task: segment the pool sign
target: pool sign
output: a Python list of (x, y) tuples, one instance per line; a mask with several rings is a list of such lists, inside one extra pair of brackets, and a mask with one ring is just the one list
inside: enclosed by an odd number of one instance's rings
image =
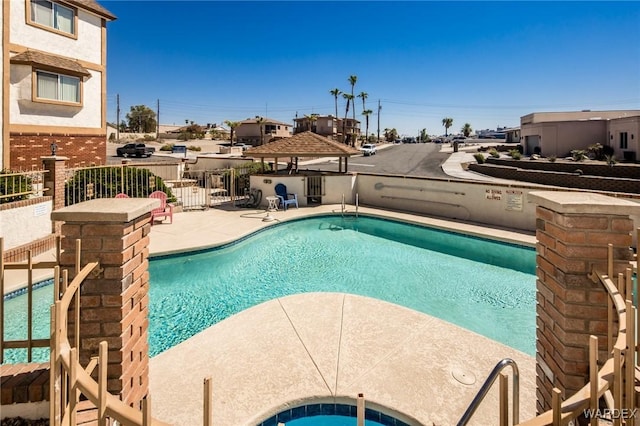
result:
[(506, 210), (511, 211), (523, 211), (523, 192), (519, 190), (506, 190)]
[(498, 201), (502, 199), (502, 190), (492, 189), (486, 189), (485, 192), (485, 198), (489, 200), (496, 200)]

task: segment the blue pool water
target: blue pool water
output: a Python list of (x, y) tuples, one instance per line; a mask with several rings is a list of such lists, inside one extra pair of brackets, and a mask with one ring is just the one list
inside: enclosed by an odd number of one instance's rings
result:
[[(214, 250), (150, 260), (150, 300), (149, 315), (150, 355), (155, 355), (185, 340), (200, 331), (236, 313), (267, 300), (297, 293), (323, 291), (342, 292), (372, 297), (405, 306), (446, 320), (530, 354), (535, 355), (535, 253), (533, 249), (375, 218), (361, 217), (357, 219), (328, 216), (279, 224), (236, 243)], [(48, 330), (48, 307), (52, 291), (50, 286), (39, 290), (36, 298), (42, 311), (34, 334), (46, 338)], [(26, 331), (11, 323), (19, 317), (19, 304), (26, 305), (26, 297), (22, 296), (7, 300), (8, 321), (6, 338), (26, 335)]]

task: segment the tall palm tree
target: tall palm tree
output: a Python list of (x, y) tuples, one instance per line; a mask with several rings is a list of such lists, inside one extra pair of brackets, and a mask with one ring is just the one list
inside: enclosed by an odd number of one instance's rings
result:
[[(354, 88), (357, 81), (357, 76), (355, 75), (351, 75), (348, 80), (351, 86), (351, 96), (352, 102), (355, 98), (354, 93)], [(354, 107), (352, 112), (353, 116), (354, 124), (355, 126), (355, 104), (353, 105)]]
[(362, 111), (362, 115), (365, 116), (366, 122), (365, 141), (366, 142), (368, 142), (368, 137), (369, 119), (369, 114), (370, 116), (373, 112), (373, 111), (369, 109)]
[(259, 126), (260, 134), (260, 145), (263, 145), (264, 143), (264, 128), (265, 118), (260, 116), (256, 116), (256, 122)]
[(448, 135), (447, 130), (448, 132), (448, 128), (452, 127), (453, 119), (448, 117), (442, 119), (442, 124), (445, 128), (445, 137), (449, 136)]
[(368, 97), (368, 93), (364, 92), (359, 92), (361, 93), (356, 96), (362, 99), (363, 109), (363, 111), (366, 110), (365, 101)]
[(473, 130), (470, 124), (471, 123), (465, 123), (461, 130), (465, 137), (468, 137), (471, 133)]
[(350, 102), (354, 99), (353, 95), (347, 93), (343, 93), (343, 98), (347, 100), (346, 105), (345, 116), (343, 122), (343, 140), (344, 144), (349, 142), (346, 137), (346, 122), (348, 115), (350, 104)]
[(232, 144), (233, 142), (233, 140), (235, 129), (239, 124), (239, 122), (235, 121), (226, 120), (224, 123), (230, 128), (230, 140)]
[(340, 89), (337, 88), (330, 90), (330, 94), (334, 96), (335, 104), (335, 116), (337, 119), (338, 115), (338, 96), (343, 93), (342, 92)]

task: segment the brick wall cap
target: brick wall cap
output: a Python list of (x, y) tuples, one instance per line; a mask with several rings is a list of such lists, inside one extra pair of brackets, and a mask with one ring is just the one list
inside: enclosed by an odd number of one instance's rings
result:
[(64, 156), (59, 156), (55, 155), (57, 156), (41, 156), (40, 159), (44, 161), (45, 160), (49, 160), (64, 161), (69, 160), (69, 158)]
[(107, 198), (104, 199), (96, 199), (76, 204), (62, 208), (51, 213), (51, 220), (70, 222), (103, 222), (126, 223), (131, 221), (145, 214), (150, 212), (154, 209), (160, 207), (160, 200), (156, 199), (146, 198), (111, 199)]
[(557, 191), (533, 191), (528, 194), (529, 201), (537, 204), (542, 207), (561, 213), (596, 214), (636, 215), (640, 214), (640, 204), (632, 201), (607, 196), (600, 194), (581, 192)]

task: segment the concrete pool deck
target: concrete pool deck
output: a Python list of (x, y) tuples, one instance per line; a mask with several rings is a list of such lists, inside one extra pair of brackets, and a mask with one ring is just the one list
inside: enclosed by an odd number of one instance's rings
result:
[[(150, 388), (154, 417), (178, 425), (202, 424), (203, 380), (211, 376), (213, 383), (213, 422), (222, 425), (254, 425), (285, 409), (318, 402), (354, 404), (358, 393), (364, 393), (368, 407), (396, 417), (411, 424), (446, 425), (456, 423), (496, 363), (506, 357), (514, 359), (520, 368), (520, 419), (535, 416), (535, 360), (531, 356), (436, 318), (399, 306), (366, 297), (333, 293), (310, 293), (275, 299), (244, 311), (211, 327), (182, 343), (152, 358), (150, 362)], [(154, 224), (151, 234), (150, 251), (152, 257), (220, 245), (284, 220), (340, 212), (342, 207), (335, 205), (302, 208), (273, 212), (274, 222), (263, 222), (265, 210), (216, 209), (174, 215), (174, 224)], [(499, 240), (533, 246), (536, 238), (528, 234), (390, 211), (360, 207), (359, 213), (402, 220)], [(498, 424), (498, 394), (496, 384), (470, 424)], [(353, 213), (356, 207), (347, 206), (348, 212)]]
[[(213, 421), (219, 425), (254, 425), (287, 408), (320, 402), (355, 404), (357, 393), (363, 393), (368, 407), (394, 416), (410, 424), (449, 425), (457, 422), (496, 363), (507, 357), (514, 359), (520, 370), (520, 420), (535, 416), (535, 359), (526, 354), (431, 316), (375, 299), (335, 293), (309, 293), (275, 299), (244, 311), (213, 326), (150, 360), (150, 390), (153, 417), (178, 425), (202, 424), (203, 379), (211, 376), (213, 383)], [(282, 221), (309, 216), (342, 212), (339, 204), (272, 212), (273, 222), (262, 222), (267, 212), (256, 209), (215, 208), (204, 211), (173, 214), (173, 224), (166, 222), (152, 226), (149, 250), (151, 257), (218, 246)], [(535, 245), (535, 235), (393, 211), (360, 207), (358, 213), (401, 220), (453, 231), (531, 246)], [(499, 423), (497, 382), (469, 424), (483, 425)], [(7, 271), (7, 283), (18, 289), (21, 281)], [(355, 206), (347, 206), (347, 213), (355, 213)]]

